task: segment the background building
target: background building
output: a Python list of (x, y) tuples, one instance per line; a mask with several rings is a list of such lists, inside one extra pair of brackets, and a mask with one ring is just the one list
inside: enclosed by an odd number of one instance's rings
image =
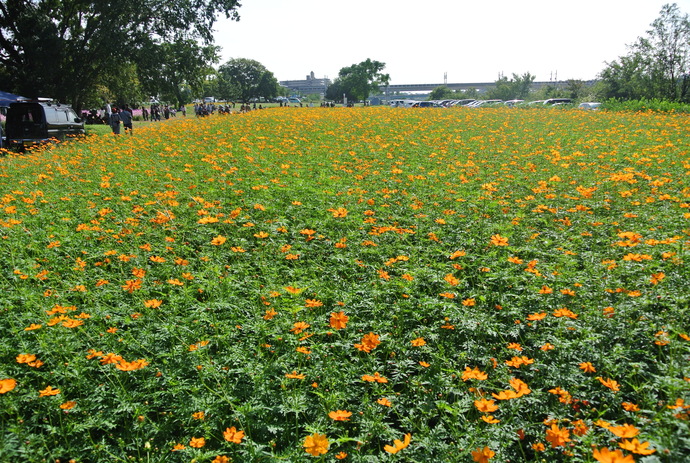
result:
[(332, 83), (327, 77), (321, 78), (316, 78), (313, 71), (303, 80), (288, 80), (279, 82), (280, 85), (289, 89), (294, 92), (302, 95), (315, 94), (325, 94), (327, 87)]

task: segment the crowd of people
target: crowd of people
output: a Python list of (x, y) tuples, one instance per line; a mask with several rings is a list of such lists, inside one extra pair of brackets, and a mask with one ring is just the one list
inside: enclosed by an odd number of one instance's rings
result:
[[(159, 121), (176, 117), (179, 112), (186, 117), (186, 108), (183, 104), (179, 109), (166, 104), (153, 103), (148, 107), (142, 106), (140, 110), (134, 110), (128, 105), (112, 106), (108, 103), (100, 110), (93, 109), (82, 113), (83, 118), (87, 124), (106, 124), (111, 127), (113, 134), (120, 135), (122, 128), (125, 134), (133, 134), (133, 124), (134, 118), (140, 114), (143, 121)], [(229, 114), (236, 110), (236, 102), (229, 102), (217, 104), (196, 102), (193, 107), (196, 117), (204, 117), (215, 113), (222, 114)], [(241, 104), (238, 110), (240, 114), (263, 108), (262, 104), (251, 103)], [(281, 107), (290, 107), (290, 105), (281, 102)], [(321, 103), (322, 107), (332, 105), (328, 103)]]

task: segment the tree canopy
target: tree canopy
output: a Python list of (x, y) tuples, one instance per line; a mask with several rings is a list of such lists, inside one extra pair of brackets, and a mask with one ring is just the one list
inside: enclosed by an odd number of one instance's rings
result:
[(273, 73), (269, 71), (260, 63), (254, 60), (243, 58), (230, 59), (226, 64), (219, 67), (217, 79), (218, 97), (227, 100), (239, 100), (246, 103), (255, 98), (273, 98), (277, 96), (278, 92), (278, 82)]
[(606, 98), (634, 99), (653, 98), (682, 102), (690, 101), (690, 21), (687, 14), (682, 14), (676, 4), (667, 4), (662, 7), (659, 17), (651, 24), (651, 28), (645, 37), (641, 37), (632, 45), (628, 46), (629, 53), (609, 63), (600, 75), (602, 96)]
[(365, 100), (373, 92), (377, 91), (379, 87), (387, 85), (390, 80), (390, 75), (381, 73), (385, 67), (385, 63), (368, 59), (363, 62), (342, 68), (339, 72), (338, 76), (328, 88), (326, 92), (326, 98), (338, 101), (342, 100), (343, 93), (350, 101), (358, 101)]
[(520, 76), (514, 73), (513, 72), (511, 80), (504, 76), (500, 76), (498, 80), (495, 82), (496, 87), (491, 89), (487, 92), (488, 98), (505, 100), (520, 99), (525, 99), (528, 95), (530, 91), (530, 88), (536, 77), (527, 72)]
[[(164, 1), (120, 0), (36, 0), (32, 1), (10, 0), (0, 2), (0, 85), (29, 97), (48, 96), (80, 106), (109, 75), (117, 75), (121, 67), (139, 63), (143, 51), (167, 44), (185, 47), (195, 55), (191, 62), (198, 63), (200, 58), (207, 57), (208, 50), (201, 46), (194, 48), (189, 40), (199, 40), (206, 45), (212, 44), (213, 25), (219, 13), (238, 21), (239, 0), (170, 0)], [(168, 57), (170, 50), (163, 50)]]

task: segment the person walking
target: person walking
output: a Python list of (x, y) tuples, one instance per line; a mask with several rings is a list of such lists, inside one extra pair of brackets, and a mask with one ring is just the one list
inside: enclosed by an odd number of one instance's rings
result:
[(113, 107), (109, 119), (109, 125), (110, 125), (114, 135), (120, 135), (120, 126), (121, 118), (117, 107)]
[(133, 116), (131, 110), (128, 106), (125, 106), (121, 112), (119, 113), (121, 120), (123, 124), (125, 134), (130, 133), (128, 134), (133, 135)]

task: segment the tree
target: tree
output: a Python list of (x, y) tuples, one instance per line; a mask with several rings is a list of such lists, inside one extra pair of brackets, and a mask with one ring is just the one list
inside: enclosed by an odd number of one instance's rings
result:
[(206, 77), (214, 72), (213, 68), (208, 63), (218, 62), (218, 47), (210, 45), (202, 46), (195, 41), (188, 39), (171, 43), (151, 44), (142, 48), (137, 59), (143, 88), (148, 95), (158, 96), (165, 101), (176, 101), (180, 106), (189, 102), (191, 94), (198, 94), (202, 92)]
[(490, 89), (487, 93), (487, 96), (492, 99), (510, 100), (515, 99), (525, 99), (529, 94), (531, 85), (536, 77), (527, 72), (521, 76), (514, 73), (513, 72), (511, 80), (504, 76), (500, 76), (498, 80), (495, 83), (495, 88)]
[(452, 90), (445, 85), (441, 85), (433, 89), (430, 93), (428, 97), (429, 100), (436, 100), (453, 99), (457, 98), (456, 92)]
[(662, 7), (659, 17), (651, 24), (651, 28), (645, 37), (640, 37), (629, 49), (629, 54), (613, 61), (599, 74), (603, 82), (602, 89), (603, 97), (629, 99), (656, 98), (674, 101), (690, 101), (690, 20), (687, 14), (682, 15), (676, 4), (667, 4)]
[(390, 80), (390, 75), (381, 73), (385, 67), (385, 63), (368, 59), (367, 60), (341, 69), (338, 76), (328, 88), (326, 92), (326, 98), (337, 101), (341, 101), (343, 93), (351, 101), (361, 101), (366, 99), (373, 92), (377, 91), (382, 86), (387, 85)]
[(97, 85), (102, 83), (107, 74), (116, 74), (120, 65), (136, 64), (142, 50), (155, 44), (174, 43), (189, 39), (200, 40), (206, 45), (213, 42), (213, 26), (219, 13), (237, 21), (238, 0), (171, 0), (155, 2), (138, 0), (36, 0), (28, 1), (12, 0), (0, 2), (0, 60), (3, 70), (0, 74), (0, 85), (28, 97), (49, 96), (71, 103), (78, 108)]
[(254, 60), (243, 58), (230, 59), (226, 64), (219, 67), (218, 72), (218, 96), (223, 99), (230, 100), (239, 100), (246, 103), (255, 98), (273, 98), (277, 96), (279, 84), (273, 73), (269, 71), (260, 63)]

